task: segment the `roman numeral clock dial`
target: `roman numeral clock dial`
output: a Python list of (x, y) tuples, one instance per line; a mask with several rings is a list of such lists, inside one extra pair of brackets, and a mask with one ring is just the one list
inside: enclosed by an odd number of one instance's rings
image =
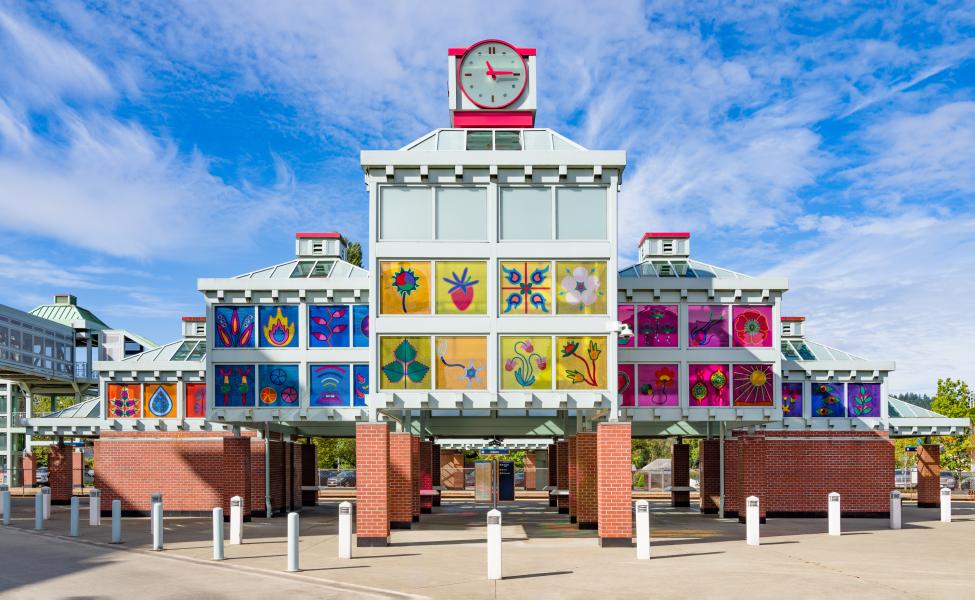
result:
[(458, 67), (458, 77), (462, 91), (470, 101), (481, 108), (496, 109), (507, 107), (519, 98), (524, 91), (527, 81), (527, 65), (515, 48), (504, 42), (498, 41), (485, 41), (468, 49)]

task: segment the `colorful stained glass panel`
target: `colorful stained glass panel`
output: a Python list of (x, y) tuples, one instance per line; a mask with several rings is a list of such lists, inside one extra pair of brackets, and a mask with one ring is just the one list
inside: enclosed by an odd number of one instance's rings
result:
[(552, 339), (547, 336), (502, 336), (500, 340), (501, 388), (511, 390), (544, 390), (551, 389), (553, 364), (552, 349)]
[(431, 314), (432, 269), (430, 261), (382, 261), (380, 265), (380, 312), (384, 315)]
[(187, 419), (194, 418), (205, 418), (206, 412), (206, 383), (187, 383), (184, 388), (185, 400), (185, 415)]
[(674, 305), (642, 305), (637, 307), (637, 314), (636, 342), (639, 347), (678, 347), (678, 307)]
[(608, 389), (606, 352), (607, 348), (606, 337), (598, 336), (558, 336), (556, 340), (556, 347), (555, 352), (557, 363), (556, 385), (557, 389), (589, 390), (596, 389)]
[(353, 365), (353, 406), (367, 406), (367, 397), (369, 393), (369, 365), (361, 364)]
[(637, 391), (637, 406), (679, 406), (678, 364), (640, 364), (638, 368)]
[(142, 384), (107, 384), (106, 388), (107, 402), (106, 410), (107, 418), (111, 419), (124, 418), (137, 418), (141, 416), (142, 412)]
[(773, 334), (772, 329), (773, 320), (771, 306), (737, 306), (732, 306), (732, 339), (734, 347), (772, 347)]
[(438, 314), (455, 314), (484, 315), (487, 311), (487, 263), (483, 261), (438, 261), (436, 265), (436, 310)]
[(850, 417), (860, 417), (873, 418), (880, 417), (881, 405), (881, 388), (880, 384), (872, 383), (850, 383), (846, 385), (847, 397), (847, 415)]
[(622, 323), (628, 326), (633, 333), (634, 331), (634, 336), (624, 341), (622, 337), (618, 337), (618, 347), (633, 347), (637, 344), (634, 338), (636, 333), (635, 318), (635, 307), (631, 304), (620, 304), (617, 308), (617, 319)]
[(299, 310), (297, 306), (291, 305), (281, 305), (277, 306), (259, 306), (259, 346), (263, 348), (292, 348), (298, 346), (298, 328)]
[(218, 407), (255, 407), (256, 374), (254, 365), (215, 365), (214, 370), (217, 381), (214, 399), (214, 405)]
[(782, 407), (783, 417), (803, 417), (803, 384), (799, 382), (787, 382), (782, 384)]
[(258, 364), (259, 407), (297, 407), (299, 403), (299, 368), (297, 364)]
[(410, 337), (394, 336), (380, 337), (381, 389), (430, 389), (432, 378), (431, 341), (429, 337), (414, 336)]
[(353, 317), (353, 347), (368, 347), (369, 343), (369, 309), (368, 305), (352, 305)]
[(143, 416), (146, 418), (177, 418), (177, 386), (174, 384), (146, 384), (144, 388), (145, 398), (143, 406)]
[(556, 262), (557, 310), (559, 314), (607, 314), (606, 281), (606, 263), (601, 261), (587, 261), (583, 262), (567, 261)]
[(329, 305), (323, 306), (311, 305), (309, 309), (309, 347), (348, 347), (350, 338), (350, 308), (346, 305)]
[(501, 315), (530, 314), (547, 314), (552, 312), (552, 264), (547, 261), (504, 261), (499, 263), (500, 291), (499, 295), (500, 305), (499, 310)]
[(350, 366), (343, 364), (311, 364), (310, 369), (310, 406), (350, 406), (350, 393), (351, 379)]
[(811, 396), (810, 400), (811, 408), (811, 413), (813, 417), (845, 417), (843, 404), (844, 388), (843, 384), (835, 383), (823, 383), (813, 382), (811, 386)]
[(740, 364), (732, 367), (732, 383), (734, 391), (734, 406), (774, 406), (774, 381), (772, 365), (766, 364)]
[(486, 389), (487, 383), (486, 371), (487, 361), (487, 337), (438, 336), (435, 340), (437, 354), (436, 369), (436, 385), (438, 389), (470, 389), (479, 390)]
[(730, 406), (730, 386), (728, 365), (722, 364), (690, 364), (689, 369), (689, 406)]
[(216, 306), (215, 311), (215, 348), (231, 348), (254, 347), (256, 323), (255, 324), (254, 306)]
[(636, 384), (635, 375), (636, 365), (621, 363), (618, 366), (618, 371), (617, 392), (620, 397), (620, 405), (624, 407), (631, 407), (635, 406), (636, 393), (635, 395)]
[(694, 347), (729, 347), (728, 307), (720, 305), (689, 305), (688, 310), (688, 318), (689, 346)]

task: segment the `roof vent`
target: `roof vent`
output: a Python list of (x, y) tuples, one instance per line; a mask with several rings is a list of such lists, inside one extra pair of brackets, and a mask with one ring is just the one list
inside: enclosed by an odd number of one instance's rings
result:
[(690, 252), (690, 233), (684, 232), (646, 232), (640, 242), (639, 251), (641, 262), (646, 260), (655, 258), (678, 259), (688, 259)]
[(54, 303), (64, 305), (77, 305), (77, 299), (75, 295), (69, 294), (56, 294), (54, 297)]
[(206, 338), (206, 317), (188, 316), (184, 316), (182, 319), (182, 333), (184, 339), (193, 338)]
[(788, 338), (802, 338), (804, 334), (804, 325), (805, 317), (798, 316), (783, 316), (781, 319), (781, 332), (783, 337)]
[(296, 236), (296, 256), (300, 258), (329, 257), (345, 259), (346, 255), (347, 241), (339, 232), (298, 232)]

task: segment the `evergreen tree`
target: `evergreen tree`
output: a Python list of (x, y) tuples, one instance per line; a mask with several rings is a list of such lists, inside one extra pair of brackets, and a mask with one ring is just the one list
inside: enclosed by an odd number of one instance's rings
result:
[(352, 242), (347, 246), (346, 255), (346, 262), (358, 267), (362, 268), (362, 250), (360, 242)]
[[(968, 384), (962, 381), (945, 378), (938, 381), (937, 392), (931, 403), (931, 410), (948, 417), (957, 418), (968, 418), (971, 424), (975, 414), (975, 394)], [(944, 448), (941, 457), (941, 467), (951, 471), (968, 470), (972, 463), (972, 454), (973, 446), (971, 436), (941, 436), (940, 441)]]

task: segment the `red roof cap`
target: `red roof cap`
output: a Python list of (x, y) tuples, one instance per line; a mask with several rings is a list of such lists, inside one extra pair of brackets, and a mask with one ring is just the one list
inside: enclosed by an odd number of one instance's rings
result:
[(183, 322), (205, 322), (207, 317), (200, 316), (183, 316), (182, 319)]
[(448, 49), (448, 56), (463, 56), (470, 48), (486, 42), (501, 42), (512, 47), (517, 51), (519, 55), (524, 57), (536, 55), (536, 48), (530, 48), (518, 47), (502, 40), (494, 39), (486, 39), (475, 43), (468, 47), (457, 47)]
[(687, 232), (646, 232), (638, 245), (642, 245), (643, 242), (648, 239), (671, 238), (689, 239), (691, 233)]
[(806, 318), (802, 316), (782, 316), (780, 321), (791, 322), (803, 322)]
[(315, 238), (338, 239), (343, 239), (343, 237), (340, 233), (336, 232), (297, 232), (294, 236), (298, 239)]

